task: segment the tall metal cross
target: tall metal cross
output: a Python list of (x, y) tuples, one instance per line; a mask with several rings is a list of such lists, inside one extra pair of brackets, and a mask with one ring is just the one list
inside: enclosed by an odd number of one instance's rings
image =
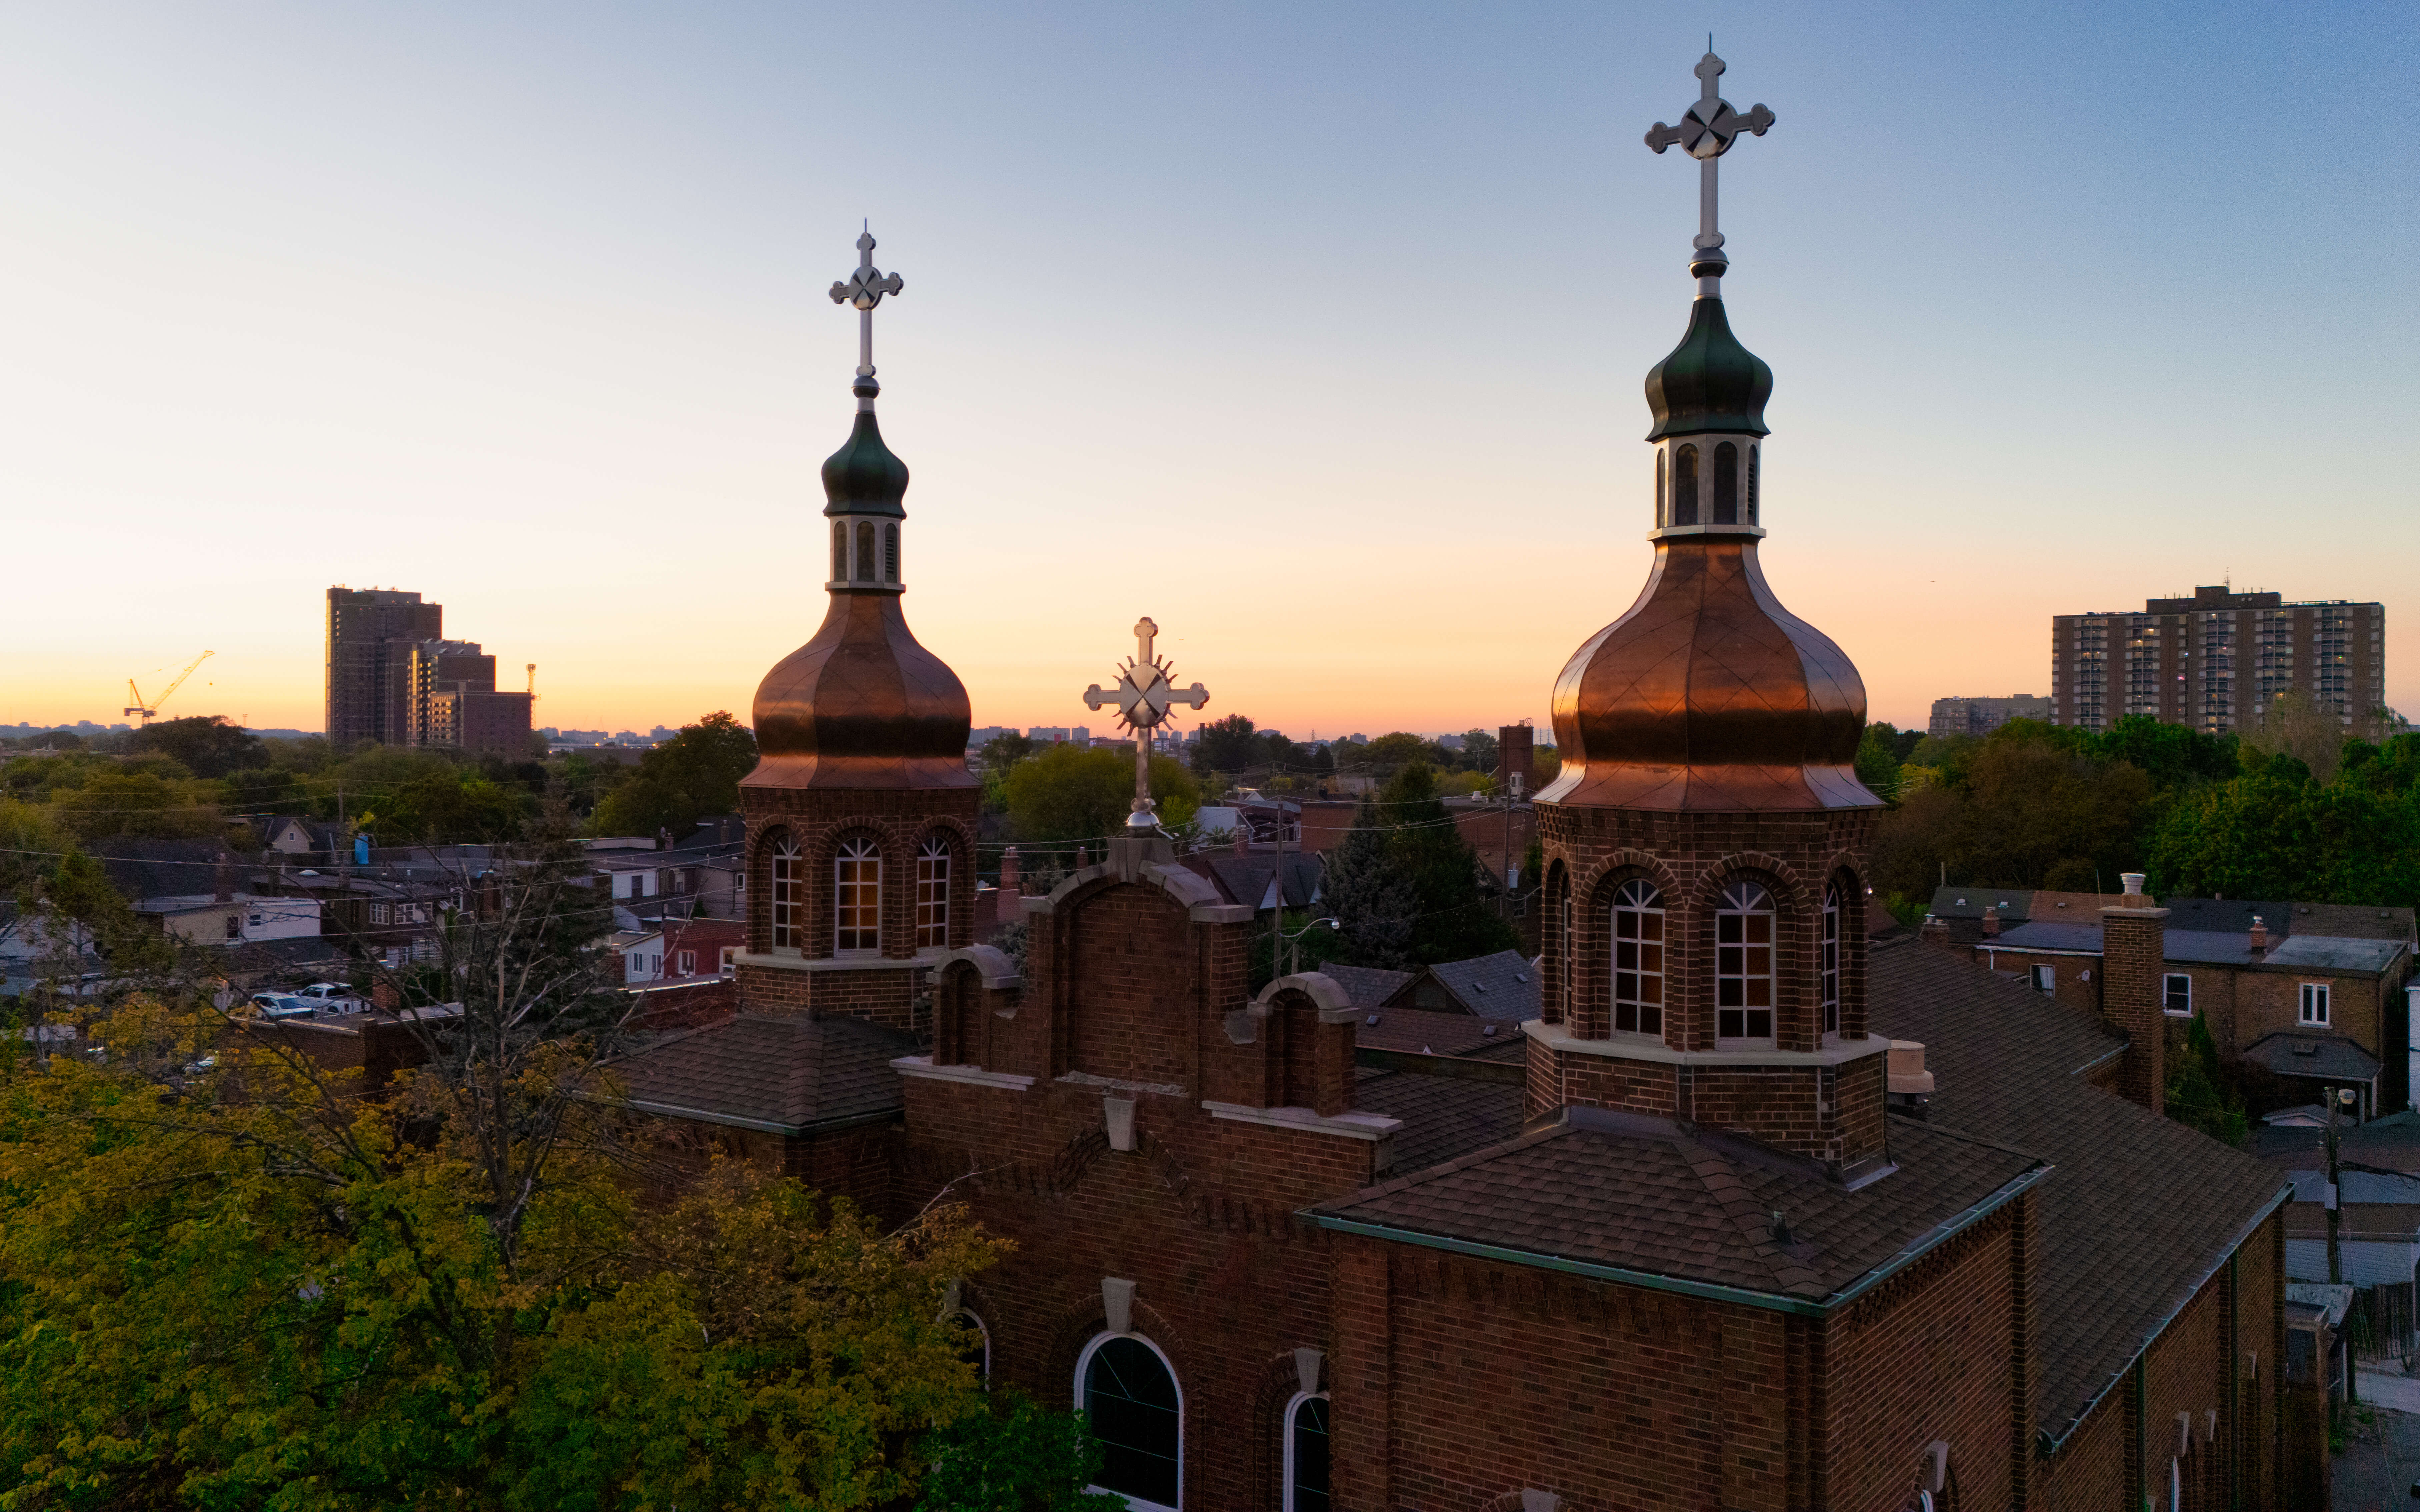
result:
[(1718, 95), (1717, 82), (1727, 65), (1710, 50), (1693, 70), (1701, 82), (1701, 96), (1675, 127), (1659, 121), (1645, 134), (1645, 144), (1660, 156), (1669, 146), (1679, 145), (1700, 163), (1700, 229), (1694, 240), (1693, 269), (1700, 277), (1700, 293), (1714, 294), (1727, 263), (1717, 216), (1717, 161), (1744, 131), (1761, 136), (1777, 119), (1761, 102), (1743, 116)]
[(1156, 829), (1156, 808), (1149, 790), (1149, 758), (1152, 732), (1166, 720), (1172, 706), (1183, 704), (1198, 710), (1207, 704), (1209, 694), (1199, 681), (1184, 690), (1173, 687), (1171, 665), (1155, 654), (1156, 624), (1146, 616), (1136, 624), (1137, 656), (1121, 668), (1115, 687), (1107, 689), (1094, 683), (1082, 695), (1087, 707), (1096, 710), (1114, 703), (1120, 719), (1136, 736), (1136, 793), (1126, 827), (1130, 836), (1147, 835)]
[(867, 228), (855, 242), (860, 254), (860, 265), (849, 279), (833, 283), (830, 292), (834, 303), (852, 305), (860, 312), (861, 351), (854, 390), (859, 394), (861, 410), (872, 410), (875, 394), (878, 392), (872, 354), (872, 313), (885, 295), (898, 295), (904, 290), (904, 280), (895, 272), (884, 276), (875, 266), (871, 255), (877, 243)]

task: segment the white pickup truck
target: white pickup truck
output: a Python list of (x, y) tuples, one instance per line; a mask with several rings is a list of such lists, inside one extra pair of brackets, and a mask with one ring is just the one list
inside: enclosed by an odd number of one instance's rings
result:
[(290, 995), (311, 1002), (321, 1013), (349, 1014), (365, 1011), (370, 1005), (345, 986), (323, 981), (310, 985)]

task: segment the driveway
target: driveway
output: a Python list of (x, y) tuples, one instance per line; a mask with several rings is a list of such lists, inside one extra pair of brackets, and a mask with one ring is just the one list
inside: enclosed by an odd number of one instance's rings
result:
[(2356, 1424), (2355, 1433), (2333, 1467), (2334, 1512), (2409, 1512), (2415, 1504), (2410, 1489), (2420, 1477), (2420, 1411), (2391, 1411), (2390, 1399), (2407, 1397), (2420, 1404), (2420, 1380), (2393, 1376), (2373, 1377), (2365, 1371), (2356, 1382), (2364, 1410), (2371, 1414), (2371, 1424)]

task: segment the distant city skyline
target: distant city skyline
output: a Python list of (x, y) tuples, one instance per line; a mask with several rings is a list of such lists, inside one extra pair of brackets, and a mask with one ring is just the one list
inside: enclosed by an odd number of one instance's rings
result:
[(2413, 373), (2391, 359), (2420, 328), (2411, 133), (2310, 131), (2326, 100), (2398, 99), (2420, 64), (2420, 10), (2381, 4), (2197, 12), (2126, 5), (1528, 8), (1474, 25), (1463, 8), (891, 8), (864, 46), (836, 43), (862, 16), (832, 6), (598, 10), (546, 5), (205, 12), (29, 6), (0, 15), (0, 314), (11, 560), (27, 564), (0, 606), (0, 703), (22, 718), (117, 720), (126, 683), (216, 652), (168, 708), (302, 729), (320, 722), (317, 600), (331, 581), (417, 587), (538, 671), (538, 723), (619, 729), (747, 710), (758, 679), (821, 619), (817, 467), (847, 435), (854, 322), (826, 298), (866, 219), (907, 291), (882, 316), (883, 429), (912, 472), (907, 618), (967, 683), (979, 723), (1069, 725), (1139, 613), (1213, 705), (1281, 728), (1454, 730), (1544, 715), (1563, 661), (1628, 605), (1648, 562), (1652, 481), (1641, 378), (1684, 330), (1696, 177), (1639, 139), (1687, 106), (1711, 23), (1733, 100), (1769, 104), (1778, 124), (1724, 168), (1730, 320), (1774, 372), (1762, 563), (1781, 603), (1837, 640), (1864, 675), (1873, 717), (1921, 727), (1935, 697), (2049, 687), (2051, 615), (2218, 582), (2385, 603), (2388, 704), (2420, 709), (2420, 656), (2401, 655), (2403, 563), (2420, 549)]

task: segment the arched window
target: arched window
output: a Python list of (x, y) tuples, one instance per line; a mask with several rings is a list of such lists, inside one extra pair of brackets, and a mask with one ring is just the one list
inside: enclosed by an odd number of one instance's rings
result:
[(961, 1309), (954, 1316), (954, 1319), (968, 1330), (968, 1335), (960, 1351), (960, 1358), (976, 1371), (979, 1379), (988, 1390), (991, 1369), (989, 1335), (987, 1328), (979, 1316), (970, 1310)]
[(938, 836), (924, 841), (917, 856), (916, 943), (919, 949), (947, 948), (951, 854), (947, 841)]
[(804, 887), (799, 848), (786, 839), (776, 845), (772, 854), (770, 881), (771, 947), (777, 949), (794, 949), (802, 946), (799, 911)]
[(885, 526), (885, 581), (895, 584), (900, 579), (900, 547), (899, 527), (895, 524)]
[(1747, 501), (1747, 522), (1752, 525), (1760, 523), (1760, 470), (1761, 447), (1752, 443), (1748, 449)]
[(1713, 520), (1719, 524), (1734, 524), (1738, 522), (1738, 446), (1729, 440), (1718, 443), (1714, 453), (1713, 489)]
[(879, 945), (878, 910), (880, 862), (878, 851), (872, 840), (860, 839), (844, 841), (835, 857), (835, 952), (874, 951)]
[(1726, 887), (1717, 913), (1716, 1040), (1771, 1041), (1774, 1036), (1774, 912), (1769, 894), (1760, 884), (1743, 881)]
[(1667, 513), (1667, 458), (1663, 448), (1658, 448), (1655, 458), (1655, 524), (1659, 529), (1669, 523)]
[(1102, 1335), (1087, 1347), (1077, 1370), (1077, 1406), (1087, 1413), (1092, 1430), (1104, 1450), (1103, 1467), (1094, 1489), (1125, 1496), (1133, 1506), (1173, 1510), (1181, 1505), (1182, 1400), (1173, 1374), (1164, 1357), (1148, 1341), (1132, 1335)]
[(855, 579), (861, 581), (874, 581), (876, 573), (876, 539), (875, 529), (871, 521), (860, 521), (857, 527), (856, 548)]
[(1612, 969), (1613, 1028), (1618, 1032), (1661, 1035), (1665, 961), (1665, 914), (1657, 887), (1644, 877), (1625, 882), (1616, 894), (1612, 911)]
[(1841, 895), (1839, 887), (1836, 885), (1827, 888), (1823, 907), (1820, 967), (1822, 1015), (1822, 1033), (1827, 1036), (1838, 1034), (1840, 1027), (1840, 1002)]
[(1683, 445), (1677, 451), (1674, 465), (1673, 501), (1673, 524), (1677, 526), (1693, 526), (1699, 522), (1698, 500), (1698, 451), (1694, 445)]
[(1329, 1396), (1325, 1393), (1296, 1396), (1287, 1407), (1283, 1512), (1328, 1512), (1330, 1502)]
[(848, 534), (846, 523), (836, 520), (832, 526), (831, 569), (830, 578), (836, 581), (845, 580), (848, 576), (847, 553)]

